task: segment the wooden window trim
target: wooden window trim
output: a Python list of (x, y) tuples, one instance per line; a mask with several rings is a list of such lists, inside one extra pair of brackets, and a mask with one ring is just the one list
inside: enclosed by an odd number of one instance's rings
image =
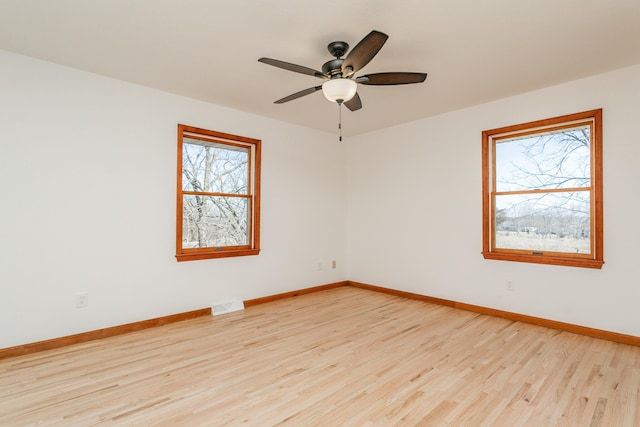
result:
[[(482, 168), (483, 246), (482, 255), (486, 259), (523, 262), (600, 269), (604, 265), (603, 248), (603, 201), (602, 138), (602, 109), (588, 111), (510, 126), (490, 130), (482, 131)], [(586, 256), (564, 253), (550, 253), (542, 255), (535, 255), (532, 251), (516, 250), (497, 250), (492, 247), (494, 208), (492, 201), (492, 193), (495, 187), (495, 182), (489, 182), (496, 179), (490, 171), (495, 170), (495, 158), (492, 145), (494, 136), (506, 134), (514, 134), (529, 133), (526, 129), (531, 129), (531, 133), (535, 133), (545, 130), (560, 129), (569, 122), (573, 122), (572, 126), (580, 122), (592, 121), (591, 144), (591, 205), (592, 225), (591, 254)]]
[[(185, 261), (257, 255), (260, 251), (260, 187), (261, 165), (261, 140), (245, 137), (178, 124), (177, 177), (176, 230), (176, 258), (178, 262)], [(185, 135), (193, 138), (208, 142), (218, 143), (229, 146), (236, 146), (244, 148), (250, 147), (249, 154), (249, 161), (250, 169), (247, 194), (206, 193), (206, 195), (217, 196), (228, 196), (250, 199), (250, 214), (251, 222), (249, 232), (249, 245), (202, 248), (182, 248), (183, 220), (183, 195), (188, 194), (193, 194), (193, 191), (183, 191), (182, 181), (183, 139)]]

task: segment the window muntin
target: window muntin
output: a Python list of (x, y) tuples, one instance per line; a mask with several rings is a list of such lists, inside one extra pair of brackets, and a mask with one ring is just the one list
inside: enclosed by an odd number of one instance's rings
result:
[(176, 257), (180, 261), (246, 255), (254, 255), (259, 253), (259, 193), (260, 141), (253, 139), (186, 126), (178, 125), (178, 181)]
[(484, 258), (598, 268), (603, 265), (602, 248), (602, 171), (601, 148), (601, 110), (586, 112), (483, 132), (483, 254)]

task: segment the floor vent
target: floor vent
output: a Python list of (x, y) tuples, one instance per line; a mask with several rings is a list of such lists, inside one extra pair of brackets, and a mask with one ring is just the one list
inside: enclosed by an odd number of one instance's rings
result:
[(238, 299), (227, 301), (215, 304), (212, 305), (212, 315), (215, 316), (224, 314), (236, 311), (244, 310), (244, 305), (242, 300)]

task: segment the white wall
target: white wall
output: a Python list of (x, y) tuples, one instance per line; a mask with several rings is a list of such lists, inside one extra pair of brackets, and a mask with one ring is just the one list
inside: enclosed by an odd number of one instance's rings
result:
[[(640, 336), (640, 281), (638, 270), (640, 255), (640, 127), (640, 66), (635, 66), (388, 129), (350, 139), (348, 147), (348, 251), (350, 280), (627, 334)], [(588, 110), (603, 107), (604, 211), (604, 267), (600, 270), (487, 260), (482, 258), (481, 201), (481, 131), (488, 129)], [(513, 280), (515, 291), (504, 290), (505, 280)]]
[[(385, 130), (338, 142), (333, 133), (323, 133), (0, 51), (0, 348), (8, 347), (206, 307), (229, 298), (249, 299), (347, 279), (623, 333), (640, 335), (640, 284), (636, 264), (640, 254), (640, 230), (637, 219), (640, 176), (640, 142), (636, 125), (640, 104), (640, 65)], [(604, 111), (605, 262), (602, 270), (484, 260), (481, 255), (481, 130), (602, 107)], [(263, 145), (262, 208), (262, 251), (260, 256), (176, 263), (175, 258), (175, 159), (177, 122), (262, 139)], [(75, 295), (80, 292), (89, 292), (89, 308), (75, 309)], [(513, 280), (515, 292), (504, 291), (504, 280)], [(332, 258), (338, 261), (338, 269), (326, 268)]]
[[(0, 348), (13, 346), (206, 307), (230, 298), (249, 299), (346, 279), (346, 221), (343, 208), (346, 204), (346, 149), (333, 134), (315, 131), (0, 51)], [(261, 251), (259, 256), (177, 263), (175, 259), (175, 200), (177, 127), (178, 122), (263, 140)], [(89, 308), (76, 309), (75, 296), (80, 292), (89, 292)], [(337, 260), (337, 269), (326, 268), (332, 259)], [(323, 261), (325, 269), (318, 271), (318, 261)]]

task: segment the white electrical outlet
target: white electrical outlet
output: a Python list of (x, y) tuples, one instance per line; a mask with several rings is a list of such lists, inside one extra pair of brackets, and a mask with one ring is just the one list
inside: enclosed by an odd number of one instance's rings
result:
[(89, 296), (87, 292), (82, 292), (84, 293), (78, 293), (76, 296), (76, 308), (83, 308), (88, 307), (89, 301)]
[(506, 280), (505, 283), (505, 290), (509, 291), (513, 291), (515, 290), (515, 286), (513, 281), (511, 280)]
[(332, 260), (331, 264), (333, 269), (335, 269), (337, 264), (336, 260)]

